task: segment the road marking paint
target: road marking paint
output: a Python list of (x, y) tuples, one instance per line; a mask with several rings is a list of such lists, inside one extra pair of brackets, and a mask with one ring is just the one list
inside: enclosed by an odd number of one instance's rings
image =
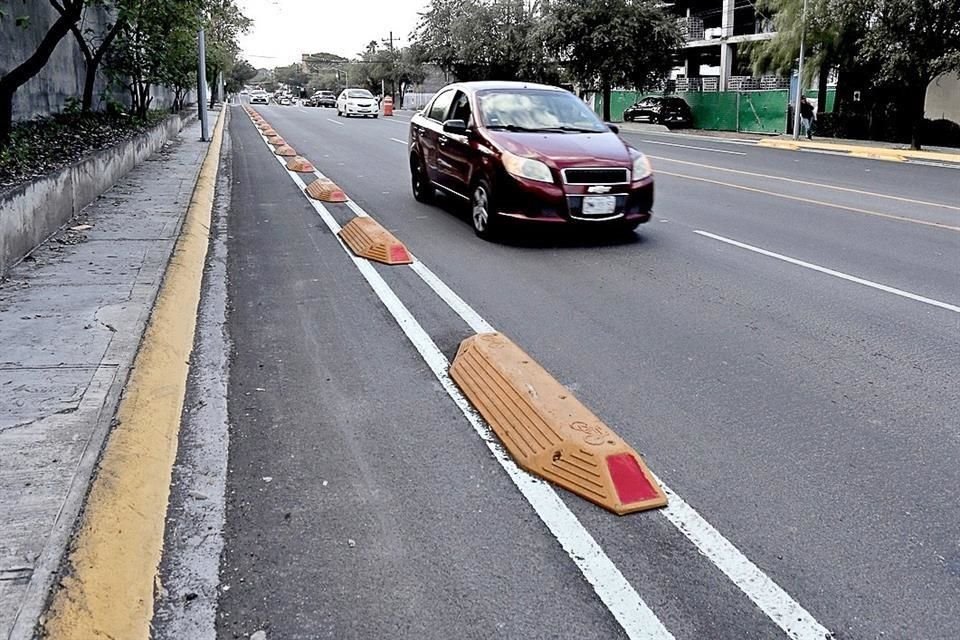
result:
[(854, 276), (767, 250), (701, 230), (694, 230), (694, 233), (750, 251), (822, 273), (916, 301), (960, 314), (960, 306), (954, 305)]
[(734, 151), (711, 148), (659, 141), (645, 139), (641, 139), (641, 142), (649, 144), (656, 144), (668, 146), (699, 150), (717, 153), (742, 156), (747, 154), (744, 152)]
[[(382, 300), (447, 392), (518, 488), (553, 534), (630, 638), (672, 638), (672, 636), (551, 486), (524, 472), (514, 463), (491, 430), (454, 385), (448, 374), (449, 363), (420, 325), (369, 262), (352, 255), (339, 238), (340, 225), (320, 202), (310, 201), (347, 254), (378, 294), (383, 290)], [(828, 640), (833, 637), (816, 619), (662, 481), (655, 477), (669, 498), (669, 506), (660, 512), (774, 622), (793, 640)], [(413, 255), (414, 262), (409, 266), (478, 334), (496, 330)], [(299, 175), (286, 170), (281, 160), (281, 166), (301, 189), (305, 186)], [(350, 199), (346, 205), (356, 212), (361, 208)]]
[[(951, 210), (960, 211), (960, 206), (934, 202), (919, 200), (844, 187), (785, 177), (705, 164), (695, 162), (678, 160), (664, 157), (647, 156), (654, 159), (730, 173), (775, 180), (808, 186), (811, 186), (860, 195), (863, 195), (912, 204), (949, 209)], [(833, 154), (844, 156), (848, 154)]]
[[(714, 184), (789, 200), (831, 208), (903, 222), (960, 232), (960, 227), (946, 224), (878, 212), (835, 203), (785, 194), (712, 179), (665, 171), (661, 169), (656, 172), (661, 175), (665, 175)], [(665, 158), (660, 159), (670, 160)]]
[[(369, 261), (353, 255), (339, 236), (341, 227), (321, 202), (307, 199), (336, 238), (341, 247), (388, 310), (445, 390), (519, 490), (582, 573), (595, 592), (630, 638), (640, 640), (673, 640), (674, 636), (669, 632), (591, 535), (550, 485), (522, 471), (503, 448), (490, 428), (475, 411), (448, 375), (449, 362), (427, 333)], [(288, 170), (281, 161), (281, 166), (302, 191), (306, 186), (300, 176)]]
[(423, 263), (415, 259), (410, 268), (472, 329), (477, 333), (492, 333), (497, 331), (457, 294), (453, 291)]
[(338, 121), (330, 118), (327, 118), (327, 121), (334, 124), (338, 126), (344, 126), (344, 123)]
[(692, 507), (654, 475), (654, 479), (660, 484), (667, 496), (667, 506), (659, 512), (679, 530), (752, 601), (793, 640), (830, 640), (834, 636), (783, 589), (752, 562)]
[(407, 141), (391, 137), (390, 140), (404, 145), (407, 145)]

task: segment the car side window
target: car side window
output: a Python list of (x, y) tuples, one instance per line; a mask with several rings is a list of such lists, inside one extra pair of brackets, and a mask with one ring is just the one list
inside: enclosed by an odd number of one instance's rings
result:
[(436, 97), (431, 106), (428, 117), (433, 120), (440, 122), (443, 122), (454, 96), (454, 90), (447, 90)]
[(469, 125), (471, 116), (471, 110), (468, 96), (461, 91), (457, 91), (453, 101), (453, 105), (448, 119), (460, 120)]

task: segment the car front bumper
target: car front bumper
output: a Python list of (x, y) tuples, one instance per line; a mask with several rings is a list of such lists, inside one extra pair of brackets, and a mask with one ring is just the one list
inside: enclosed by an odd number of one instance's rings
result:
[[(497, 201), (497, 213), (501, 216), (519, 221), (535, 223), (574, 224), (594, 225), (607, 223), (616, 224), (639, 224), (649, 221), (652, 215), (654, 191), (653, 175), (629, 184), (611, 186), (609, 192), (604, 194), (589, 193), (589, 185), (575, 185), (538, 182), (515, 177), (504, 172), (497, 181), (496, 195)], [(611, 197), (615, 199), (614, 211), (595, 214), (588, 214), (583, 211), (584, 198)]]

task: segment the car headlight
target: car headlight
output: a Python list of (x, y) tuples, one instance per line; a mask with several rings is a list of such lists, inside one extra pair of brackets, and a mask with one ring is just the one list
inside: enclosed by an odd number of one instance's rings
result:
[(508, 173), (515, 176), (531, 180), (551, 183), (555, 182), (548, 166), (544, 163), (538, 160), (523, 157), (504, 151), (502, 155), (503, 164)]
[(651, 175), (653, 171), (649, 161), (645, 155), (642, 154), (634, 159), (632, 171), (632, 180), (635, 182), (643, 179)]

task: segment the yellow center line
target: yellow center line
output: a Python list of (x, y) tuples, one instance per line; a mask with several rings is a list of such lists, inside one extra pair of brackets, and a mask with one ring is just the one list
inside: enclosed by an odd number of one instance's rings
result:
[(808, 186), (812, 186), (860, 195), (864, 195), (907, 203), (947, 209), (956, 211), (960, 211), (960, 206), (919, 200), (838, 186), (767, 174), (734, 169), (688, 161), (684, 161), (671, 158), (655, 156), (647, 154), (647, 158), (692, 166), (741, 175), (764, 178)]
[(898, 221), (933, 227), (951, 231), (960, 232), (960, 226), (953, 226), (945, 224), (868, 210), (830, 202), (790, 195), (707, 178), (658, 170), (658, 174), (671, 176), (713, 184), (800, 202), (827, 207)]

